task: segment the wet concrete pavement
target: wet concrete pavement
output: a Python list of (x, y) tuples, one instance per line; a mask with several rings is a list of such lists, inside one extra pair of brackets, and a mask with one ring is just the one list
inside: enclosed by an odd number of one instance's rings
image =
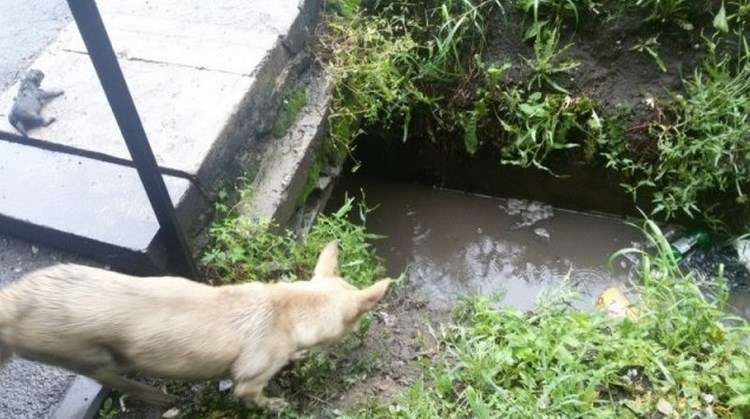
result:
[[(71, 19), (66, 2), (62, 0), (0, 0), (0, 85), (0, 92), (16, 82), (45, 46), (54, 40), (59, 32)], [(16, 359), (0, 370), (0, 418), (41, 418), (47, 416), (52, 408), (57, 404), (73, 376), (68, 372), (27, 361)], [(15, 280), (28, 271), (50, 265), (62, 260), (76, 260), (73, 256), (0, 235), (0, 286)]]

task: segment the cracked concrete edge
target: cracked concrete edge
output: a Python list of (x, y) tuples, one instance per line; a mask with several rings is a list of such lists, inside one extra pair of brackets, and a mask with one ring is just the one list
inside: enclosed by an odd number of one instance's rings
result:
[[(310, 70), (313, 61), (306, 47), (314, 35), (323, 7), (321, 0), (303, 0), (299, 7), (300, 12), (285, 37), (280, 36), (275, 48), (270, 51), (254, 75), (256, 80), (223, 128), (209, 155), (200, 168), (194, 182), (176, 207), (179, 218), (190, 235), (197, 238), (192, 247), (196, 255), (205, 244), (208, 217), (211, 211), (211, 198), (220, 188), (239, 176), (255, 177), (267, 152), (267, 146), (264, 139), (268, 136), (285, 93), (293, 85), (299, 82)], [(154, 245), (159, 245), (155, 239)]]
[(319, 21), (322, 8), (322, 0), (304, 0), (299, 7), (300, 13), (291, 26), (287, 35), (278, 39), (275, 46), (266, 56), (253, 75), (255, 81), (236, 108), (214, 143), (207, 159), (203, 163), (197, 173), (197, 177), (208, 190), (212, 191), (221, 179), (238, 175), (227, 168), (226, 162), (232, 161), (251, 142), (260, 140), (270, 131), (287, 85), (294, 82), (310, 67), (311, 59), (305, 48), (312, 36)]
[(103, 402), (110, 392), (110, 390), (101, 386), (99, 383), (85, 376), (76, 376), (69, 385), (61, 401), (54, 410), (48, 417), (50, 419), (91, 419), (96, 416)]
[(331, 95), (329, 81), (322, 70), (313, 69), (307, 90), (308, 102), (302, 110), (297, 120), (281, 139), (267, 139), (274, 142), (265, 155), (252, 186), (252, 192), (246, 201), (238, 204), (240, 216), (256, 219), (268, 219), (281, 226), (287, 224), (297, 208), (297, 198), (303, 191), (311, 168), (327, 130), (327, 119)]

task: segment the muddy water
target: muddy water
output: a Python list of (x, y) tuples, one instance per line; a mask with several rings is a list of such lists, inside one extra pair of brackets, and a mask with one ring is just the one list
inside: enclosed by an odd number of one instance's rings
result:
[(372, 232), (387, 237), (376, 244), (379, 252), (386, 260), (391, 276), (406, 270), (410, 284), (435, 308), (447, 308), (459, 297), (469, 295), (502, 293), (502, 304), (526, 310), (532, 308), (540, 291), (546, 287), (557, 285), (570, 273), (570, 280), (582, 292), (581, 307), (591, 307), (597, 295), (607, 286), (621, 284), (625, 279), (623, 272), (611, 274), (606, 267), (609, 254), (643, 240), (640, 232), (616, 219), (554, 209), (537, 203), (493, 198), (415, 185), (363, 178), (345, 180), (338, 190), (357, 196), (364, 189), (369, 205), (380, 204), (368, 217), (368, 226)]

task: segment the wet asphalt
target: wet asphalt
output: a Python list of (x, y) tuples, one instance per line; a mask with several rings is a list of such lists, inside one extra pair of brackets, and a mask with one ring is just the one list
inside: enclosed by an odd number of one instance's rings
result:
[[(73, 376), (65, 371), (19, 359), (15, 359), (0, 370), (0, 418), (43, 418), (56, 406)], [(30, 271), (62, 262), (82, 262), (82, 260), (74, 256), (9, 237), (0, 237), (0, 287), (19, 278)]]
[[(5, 90), (21, 77), (39, 54), (71, 20), (66, 1), (60, 0), (0, 0), (0, 91)], [(23, 360), (15, 359), (0, 370), (0, 419), (45, 418), (56, 405), (69, 384), (73, 376), (68, 372)], [(17, 279), (27, 272), (63, 261), (84, 262), (74, 256), (5, 236), (0, 235), (0, 287)]]
[(4, 90), (23, 74), (44, 47), (54, 40), (59, 32), (71, 19), (67, 4), (64, 0), (0, 0), (0, 90)]

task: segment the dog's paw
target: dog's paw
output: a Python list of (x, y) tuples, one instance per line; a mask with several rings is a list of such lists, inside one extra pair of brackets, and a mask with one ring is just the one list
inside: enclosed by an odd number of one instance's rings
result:
[(293, 361), (297, 361), (300, 360), (304, 358), (308, 355), (309, 351), (307, 350), (301, 350), (296, 352), (291, 356), (291, 360)]

